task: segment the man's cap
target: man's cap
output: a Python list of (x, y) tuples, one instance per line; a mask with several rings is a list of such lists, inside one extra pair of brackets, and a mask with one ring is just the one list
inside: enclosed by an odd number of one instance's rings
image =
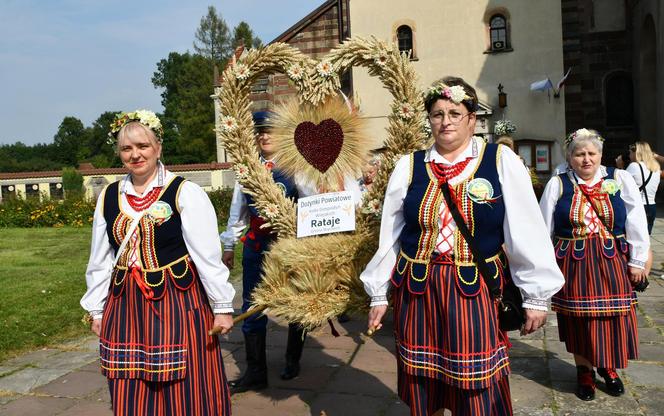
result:
[(257, 111), (252, 114), (254, 124), (254, 128), (258, 129), (263, 128), (268, 128), (273, 127), (273, 123), (274, 115), (271, 111)]

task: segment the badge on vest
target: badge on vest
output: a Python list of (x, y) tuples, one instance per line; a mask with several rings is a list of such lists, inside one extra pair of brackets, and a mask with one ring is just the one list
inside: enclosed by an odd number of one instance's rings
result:
[(612, 179), (605, 179), (602, 183), (601, 188), (601, 192), (604, 193), (614, 196), (621, 188), (621, 187), (616, 180)]
[(469, 182), (467, 186), (467, 190), (468, 196), (473, 202), (481, 204), (493, 202), (498, 198), (494, 198), (494, 190), (491, 184), (487, 179), (483, 178), (475, 178)]
[(160, 225), (165, 222), (169, 220), (173, 213), (171, 206), (167, 203), (163, 201), (157, 201), (151, 205), (146, 215), (148, 219), (157, 225)]
[(275, 182), (275, 183), (283, 193), (284, 196), (287, 196), (287, 189), (285, 184), (281, 182)]

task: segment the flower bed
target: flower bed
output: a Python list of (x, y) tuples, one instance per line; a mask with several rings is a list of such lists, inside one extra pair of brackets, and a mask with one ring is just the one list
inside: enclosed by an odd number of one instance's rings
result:
[(94, 202), (82, 198), (71, 198), (63, 201), (51, 200), (45, 200), (41, 202), (36, 198), (29, 198), (25, 199), (17, 198), (11, 198), (4, 201), (0, 206), (0, 227), (56, 227), (71, 226), (80, 227), (91, 224), (94, 211)]

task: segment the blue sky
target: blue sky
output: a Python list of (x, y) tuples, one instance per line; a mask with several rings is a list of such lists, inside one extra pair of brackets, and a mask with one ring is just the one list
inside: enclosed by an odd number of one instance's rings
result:
[(209, 0), (0, 0), (0, 145), (20, 141), (27, 144), (51, 143), (60, 123), (65, 116), (75, 116), (88, 126), (104, 111), (146, 108), (162, 112), (160, 90), (154, 88), (151, 81), (157, 63), (172, 51), (185, 52), (193, 49), (194, 34), (209, 5), (214, 5), (231, 28), (244, 19), (266, 44), (321, 4), (324, 0)]

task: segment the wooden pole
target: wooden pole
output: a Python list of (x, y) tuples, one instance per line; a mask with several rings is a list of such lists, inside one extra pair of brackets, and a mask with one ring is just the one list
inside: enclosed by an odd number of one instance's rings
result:
[[(250, 309), (244, 313), (235, 317), (233, 320), (234, 325), (243, 321), (253, 315), (261, 312), (267, 309), (267, 305), (262, 305), (257, 307)], [(211, 336), (218, 333), (223, 329), (220, 327), (214, 327), (207, 333)]]
[(372, 336), (380, 329), (380, 326), (371, 326), (367, 331), (367, 335), (371, 337)]

